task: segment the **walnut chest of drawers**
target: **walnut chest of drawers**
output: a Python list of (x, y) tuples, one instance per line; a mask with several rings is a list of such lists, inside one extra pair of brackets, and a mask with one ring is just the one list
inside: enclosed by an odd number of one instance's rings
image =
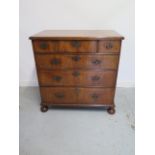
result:
[(33, 48), (36, 65), (41, 97), (41, 111), (43, 112), (47, 111), (49, 106), (91, 107), (105, 107), (110, 114), (115, 113), (114, 99), (115, 93), (117, 74), (121, 47), (121, 42), (124, 38), (116, 32), (107, 30), (98, 30), (100, 31), (93, 30), (87, 31), (83, 30), (65, 31), (51, 30), (47, 30), (39, 33), (30, 37), (32, 41)]

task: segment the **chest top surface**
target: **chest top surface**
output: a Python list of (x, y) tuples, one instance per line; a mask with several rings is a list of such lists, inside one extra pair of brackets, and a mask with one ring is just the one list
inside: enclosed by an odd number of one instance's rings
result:
[(46, 31), (42, 31), (30, 37), (31, 40), (37, 40), (42, 39), (49, 40), (47, 39), (56, 40), (110, 40), (108, 39), (115, 40), (121, 40), (125, 38), (118, 33), (114, 31), (110, 30), (44, 30)]

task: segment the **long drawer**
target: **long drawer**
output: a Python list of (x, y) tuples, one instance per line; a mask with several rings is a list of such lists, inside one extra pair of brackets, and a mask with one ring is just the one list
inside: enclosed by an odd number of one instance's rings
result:
[(40, 90), (41, 90), (42, 100), (44, 103), (51, 104), (97, 104), (95, 105), (99, 104), (106, 105), (113, 104), (114, 93), (114, 89), (110, 88), (72, 88), (54, 87), (41, 87)]
[(33, 44), (34, 52), (39, 53), (48, 53), (59, 52), (57, 53), (68, 52), (96, 52), (97, 48), (97, 46), (96, 41), (74, 41), (76, 40), (70, 41), (53, 41), (47, 40), (49, 41), (41, 40), (37, 40), (33, 41)]
[(109, 87), (113, 87), (115, 86), (116, 78), (116, 71), (112, 71), (108, 70), (107, 71), (101, 70), (50, 70), (40, 70), (38, 71), (39, 77), (39, 81), (41, 86), (94, 86)]
[(84, 69), (82, 68), (89, 69), (91, 68), (96, 69), (94, 68), (103, 69), (112, 69), (116, 70), (118, 66), (119, 59), (119, 55), (105, 55), (101, 54), (85, 55), (79, 55), (81, 54), (75, 55), (71, 54), (69, 55), (63, 54), (65, 55), (57, 54), (49, 54), (41, 55), (43, 54), (39, 54), (35, 56), (36, 60), (37, 67), (40, 69), (74, 69), (78, 68), (79, 69)]

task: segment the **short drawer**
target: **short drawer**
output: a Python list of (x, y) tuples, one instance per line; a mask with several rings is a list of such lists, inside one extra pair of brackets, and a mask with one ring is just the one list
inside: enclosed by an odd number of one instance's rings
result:
[(120, 52), (121, 42), (122, 41), (117, 40), (119, 41), (99, 41), (99, 52), (103, 52), (104, 53), (108, 52), (115, 53), (119, 53)]
[(57, 41), (53, 41), (39, 40), (34, 40), (33, 43), (34, 52), (39, 53), (43, 53), (56, 52), (57, 51), (58, 43)]
[(45, 55), (36, 55), (36, 63), (38, 68), (41, 69), (77, 69), (89, 69), (93, 68), (104, 69), (112, 69), (116, 70), (118, 65), (119, 60), (119, 56), (117, 55), (96, 55), (98, 54), (92, 55), (66, 55), (56, 54), (50, 55), (52, 54), (49, 54)]
[(114, 94), (114, 89), (112, 88), (74, 88), (68, 87), (70, 88), (56, 87), (41, 87), (41, 91), (42, 101), (43, 102), (51, 104), (89, 104), (108, 105), (113, 104)]
[(46, 70), (40, 70), (38, 71), (39, 77), (39, 81), (41, 86), (96, 86), (109, 87), (113, 87), (115, 86), (116, 78), (116, 72), (114, 71), (107, 71), (99, 70), (101, 71), (85, 70), (54, 70), (50, 71)]
[(34, 52), (39, 53), (54, 53), (52, 52), (58, 53), (67, 52), (71, 53), (74, 52), (72, 53), (79, 52), (96, 52), (96, 48), (97, 46), (96, 41), (79, 41), (75, 40), (71, 41), (58, 41), (38, 40), (34, 40), (33, 42)]

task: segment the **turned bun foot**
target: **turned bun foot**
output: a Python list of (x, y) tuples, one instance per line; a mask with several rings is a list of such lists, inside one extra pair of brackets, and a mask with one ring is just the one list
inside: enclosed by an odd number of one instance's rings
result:
[(41, 112), (47, 112), (48, 110), (48, 106), (42, 105), (41, 108)]
[(108, 113), (111, 114), (115, 114), (115, 108), (113, 107), (109, 107), (107, 110)]

